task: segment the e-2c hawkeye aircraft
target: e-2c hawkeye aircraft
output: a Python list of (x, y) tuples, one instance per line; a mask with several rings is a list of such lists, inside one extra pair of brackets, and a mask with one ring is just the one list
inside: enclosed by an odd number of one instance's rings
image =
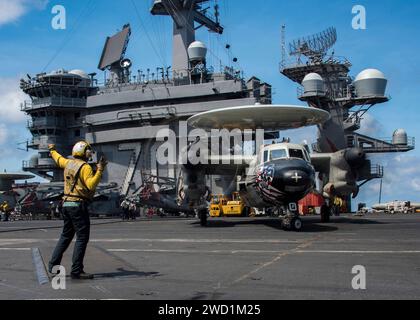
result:
[[(352, 177), (352, 165), (365, 157), (364, 153), (359, 150), (347, 149), (334, 154), (315, 154), (313, 162), (307, 146), (286, 142), (262, 146), (258, 154), (253, 156), (228, 156), (228, 162), (225, 156), (217, 156), (209, 155), (205, 164), (194, 165), (190, 163), (183, 166), (183, 172), (185, 187), (185, 192), (191, 205), (199, 208), (203, 208), (203, 196), (206, 192), (205, 179), (206, 175), (223, 175), (239, 177), (238, 188), (241, 196), (247, 206), (259, 209), (271, 208), (275, 207), (282, 208), (285, 215), (282, 221), (282, 225), (285, 230), (301, 231), (303, 224), (299, 216), (297, 202), (316, 188), (316, 172), (321, 172), (324, 177), (329, 177), (327, 184), (333, 193), (335, 183), (341, 191), (354, 192), (357, 188), (357, 177)], [(256, 105), (215, 110), (195, 115), (187, 121), (190, 126), (208, 131), (213, 129), (244, 130), (254, 130), (261, 129), (272, 132), (324, 124), (330, 117), (329, 113), (323, 110), (309, 107), (274, 105)], [(200, 222), (204, 227), (207, 223), (207, 210), (199, 209)], [(337, 176), (343, 176), (343, 171), (346, 178), (343, 185)]]

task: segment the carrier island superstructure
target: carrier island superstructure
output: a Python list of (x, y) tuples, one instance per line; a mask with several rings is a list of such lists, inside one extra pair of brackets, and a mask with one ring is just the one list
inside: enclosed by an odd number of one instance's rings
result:
[[(98, 68), (107, 73), (106, 83), (99, 87), (94, 73), (89, 74), (80, 70), (59, 70), (49, 73), (43, 73), (21, 81), (21, 88), (31, 99), (22, 105), (22, 110), (29, 115), (28, 128), (34, 138), (27, 145), (39, 153), (23, 163), (23, 169), (58, 184), (63, 180), (62, 172), (57, 169), (48, 152), (47, 144), (54, 143), (63, 154), (71, 154), (71, 147), (77, 141), (84, 139), (91, 143), (97, 151), (97, 156), (104, 155), (109, 161), (108, 169), (104, 177), (105, 197), (130, 196), (151, 176), (159, 191), (159, 185), (167, 185), (168, 181), (174, 187), (181, 170), (177, 166), (160, 166), (156, 160), (156, 151), (159, 145), (155, 140), (158, 131), (168, 126), (177, 133), (179, 122), (197, 113), (219, 108), (257, 104), (271, 104), (271, 86), (255, 77), (245, 80), (240, 71), (228, 66), (217, 72), (206, 64), (206, 46), (195, 39), (195, 30), (199, 27), (205, 27), (215, 33), (223, 34), (223, 27), (219, 24), (217, 7), (213, 18), (203, 6), (207, 1), (203, 0), (156, 0), (152, 3), (151, 14), (156, 15), (165, 15), (173, 19), (173, 59), (171, 68), (158, 68), (154, 71), (136, 72), (131, 71), (132, 62), (125, 55), (131, 33), (130, 25), (125, 25), (120, 32), (106, 40)], [(236, 188), (235, 177), (214, 177), (208, 181), (213, 192), (230, 193)], [(114, 201), (116, 210), (119, 202)]]

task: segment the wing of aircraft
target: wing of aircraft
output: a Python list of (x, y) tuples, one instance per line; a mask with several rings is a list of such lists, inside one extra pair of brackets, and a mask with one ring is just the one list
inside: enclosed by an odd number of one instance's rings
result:
[(210, 175), (226, 175), (230, 176), (234, 175), (239, 176), (245, 173), (245, 172), (256, 160), (256, 156), (209, 156), (205, 158), (207, 163), (205, 166), (205, 174)]
[(343, 198), (350, 196), (357, 197), (360, 187), (357, 182), (363, 180), (363, 174), (366, 170), (370, 172), (370, 161), (366, 159), (366, 154), (361, 148), (350, 148), (348, 149), (339, 151), (335, 153), (330, 153), (320, 154), (316, 153), (311, 155), (311, 161), (317, 172), (319, 172), (324, 184), (323, 191), (325, 196), (329, 198), (336, 196)]
[(310, 155), (311, 159), (311, 162), (317, 172), (325, 172), (323, 173), (329, 172), (332, 154), (328, 153), (315, 153)]

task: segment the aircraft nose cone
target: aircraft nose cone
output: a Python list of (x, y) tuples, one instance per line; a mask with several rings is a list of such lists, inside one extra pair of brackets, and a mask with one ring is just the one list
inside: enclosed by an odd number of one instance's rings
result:
[(303, 160), (299, 159), (283, 159), (279, 160), (273, 161), (261, 168), (258, 177), (258, 187), (267, 202), (274, 203), (277, 205), (295, 201), (298, 201), (311, 191), (315, 184), (315, 170), (310, 164)]
[(284, 172), (282, 179), (289, 184), (303, 185), (305, 186), (309, 183), (311, 179), (307, 172), (299, 170), (292, 170)]
[(289, 191), (298, 190), (298, 188), (305, 188), (312, 185), (312, 179), (310, 174), (305, 171), (301, 170), (289, 170), (281, 170), (275, 173), (273, 181), (273, 186), (279, 189), (285, 189), (285, 191)]
[(309, 164), (302, 160), (296, 159), (286, 161), (279, 161), (274, 163), (274, 170), (272, 186), (280, 191), (288, 193), (301, 192), (312, 188), (315, 182), (315, 173), (313, 168)]

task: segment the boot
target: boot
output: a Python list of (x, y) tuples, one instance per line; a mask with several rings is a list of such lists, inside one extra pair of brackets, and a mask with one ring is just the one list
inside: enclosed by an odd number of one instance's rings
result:
[(71, 274), (71, 278), (74, 280), (92, 280), (94, 279), (94, 275), (92, 274), (90, 274), (83, 272), (79, 274)]

